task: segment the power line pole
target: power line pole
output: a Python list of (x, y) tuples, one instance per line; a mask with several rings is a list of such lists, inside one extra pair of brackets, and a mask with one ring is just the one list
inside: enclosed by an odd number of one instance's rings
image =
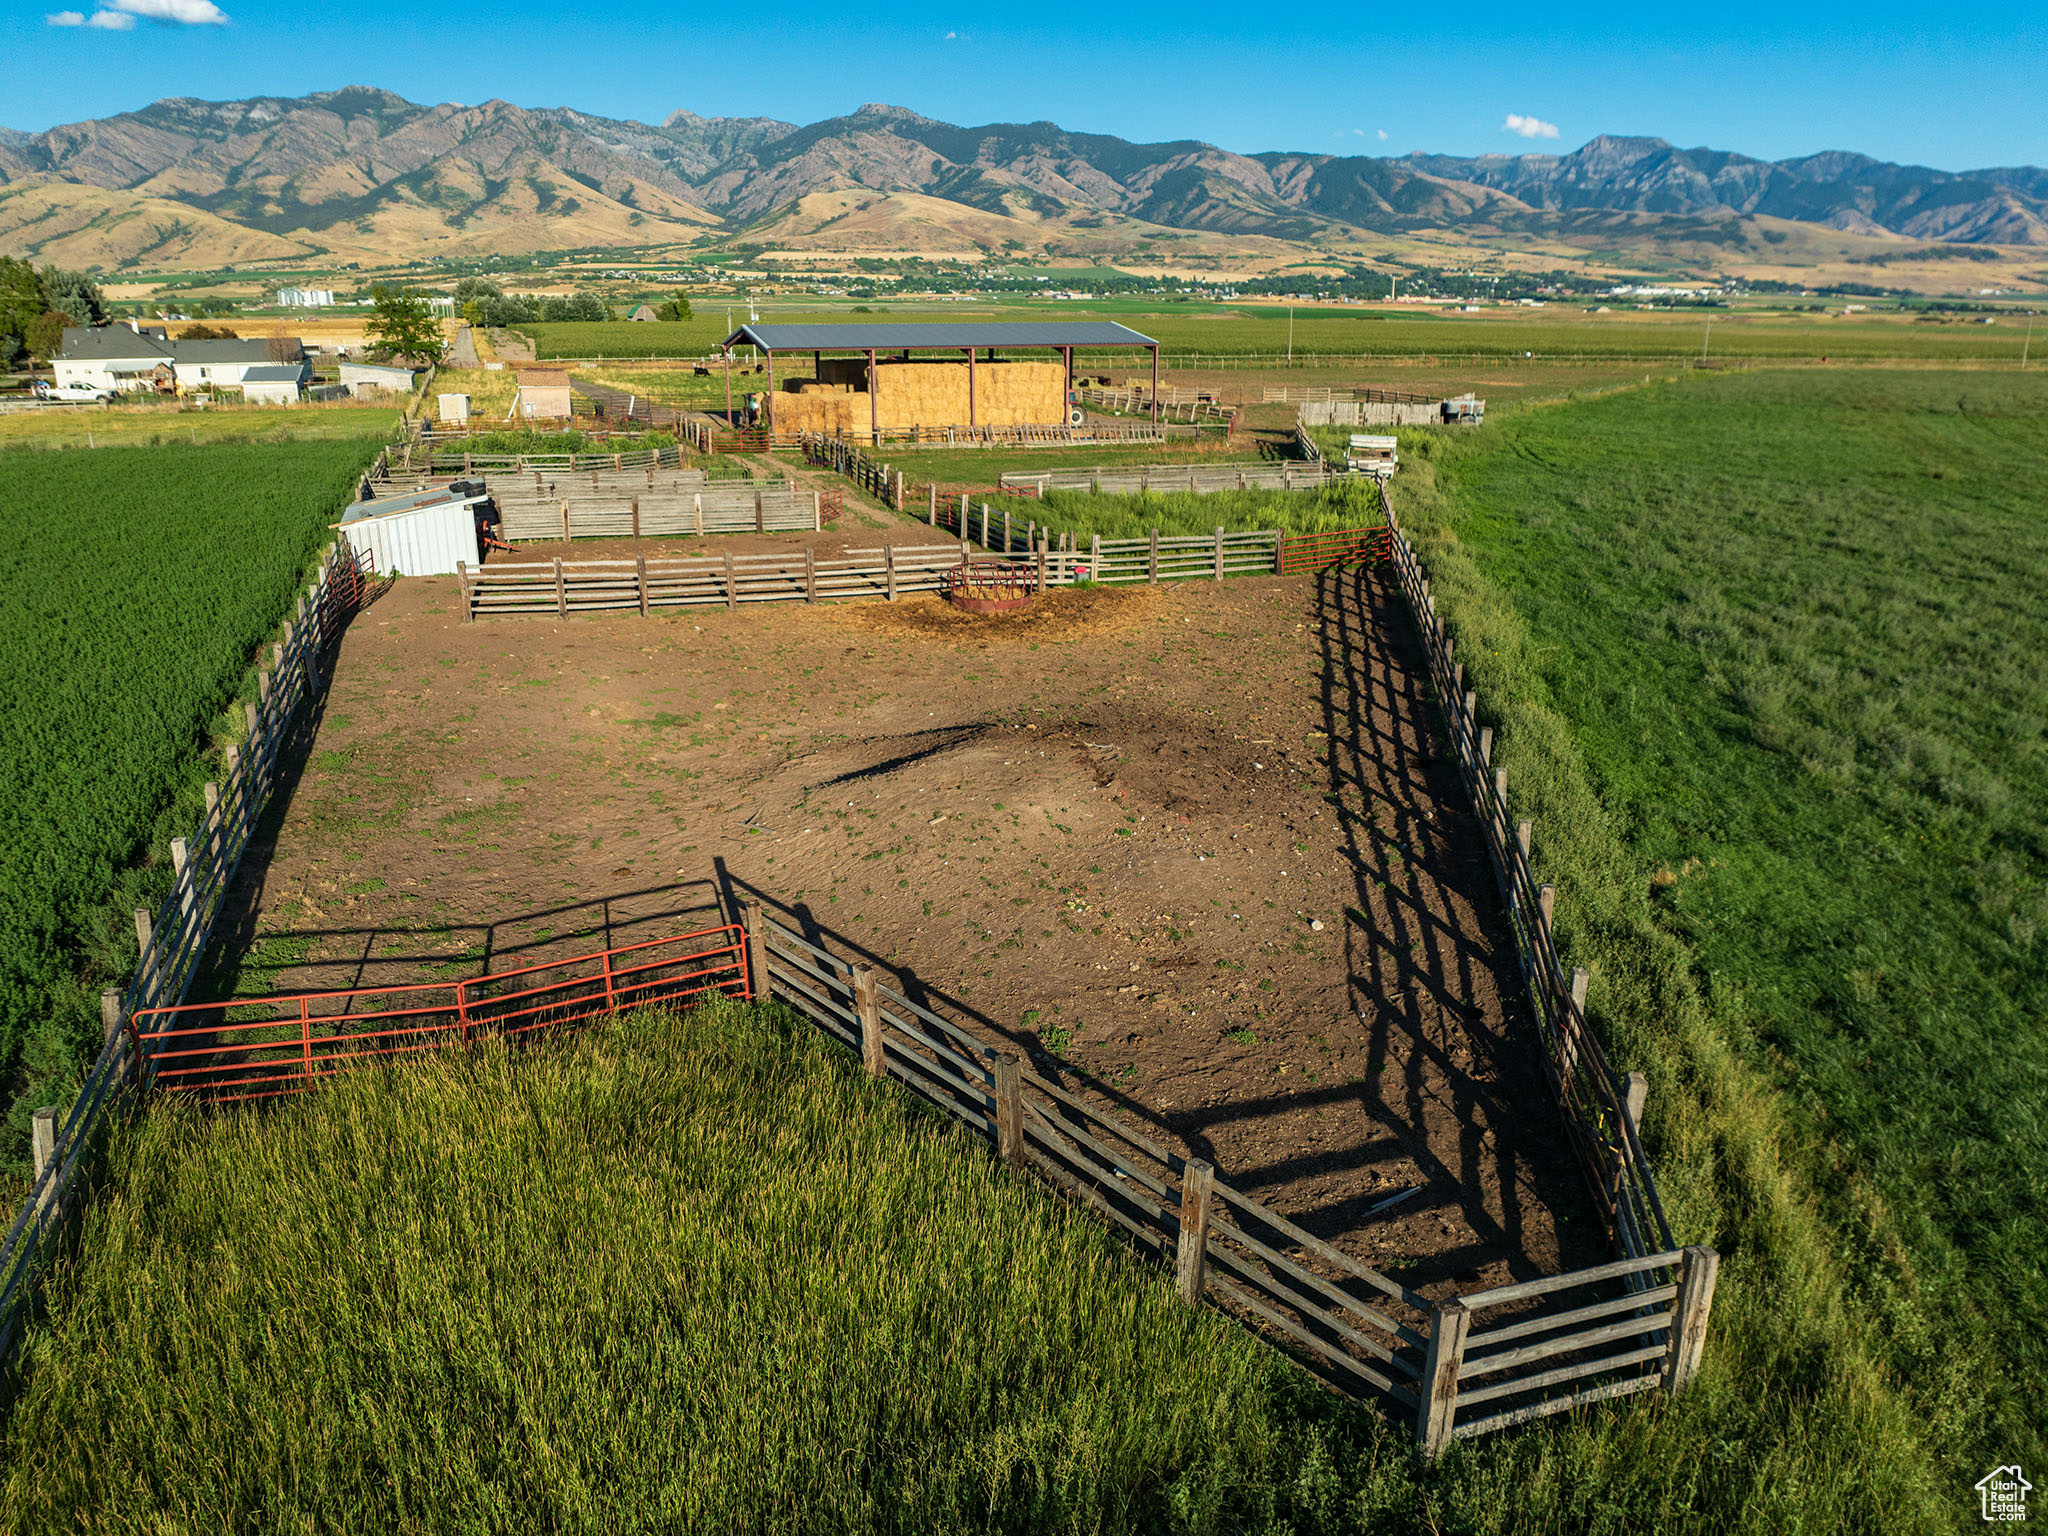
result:
[(1701, 355), (1701, 361), (1704, 366), (1708, 357), (1708, 345), (1710, 340), (1712, 316), (1710, 310), (1707, 315)]

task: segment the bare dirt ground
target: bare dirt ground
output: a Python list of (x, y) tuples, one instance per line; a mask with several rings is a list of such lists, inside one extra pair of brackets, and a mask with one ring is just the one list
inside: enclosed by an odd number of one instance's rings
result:
[(1370, 574), (1057, 592), (1017, 617), (965, 616), (939, 601), (463, 623), (453, 580), (406, 579), (353, 621), (305, 767), (246, 866), (222, 984), (245, 994), (460, 976), (715, 922), (721, 889), (771, 892), (804, 921), (900, 970), (1091, 1095), (1124, 1108), (1313, 1230), (1416, 1286), (1467, 1289), (1605, 1257), (1533, 1051), (1484, 853), (1410, 666), (1412, 640), (1398, 598)]

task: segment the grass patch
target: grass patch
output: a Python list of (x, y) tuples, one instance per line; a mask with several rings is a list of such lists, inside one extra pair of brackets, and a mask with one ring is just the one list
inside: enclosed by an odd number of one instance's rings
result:
[(1887, 1530), (1943, 1529), (1976, 1507), (1970, 1486), (1994, 1462), (2042, 1459), (2042, 1412), (2025, 1385), (2048, 1376), (2048, 1156), (2037, 1109), (2048, 1081), (2048, 813), (2047, 526), (2036, 485), (2048, 444), (2048, 380), (2004, 374), (1759, 374), (1686, 381), (1540, 411), (1467, 437), (1406, 433), (1396, 498), (1498, 737), (1519, 813), (1534, 816), (1539, 872), (1556, 883), (1566, 953), (1593, 970), (1591, 1006), (1620, 1066), (1651, 1075), (1649, 1135), (1679, 1230), (1728, 1254), (1707, 1366), (1716, 1407), (1687, 1457), (1729, 1454), (1810, 1490), (1834, 1478), (1869, 1488)]
[(299, 1529), (1237, 1529), (1291, 1497), (1268, 1479), (1299, 1458), (1276, 1433), (1302, 1385), (1280, 1359), (1216, 1314), (1191, 1312), (1095, 1220), (999, 1166), (983, 1147), (775, 1013), (722, 1004), (681, 1019), (646, 1015), (540, 1051), (484, 1050), (351, 1074), (318, 1095), (257, 1113), (213, 1115), (163, 1101), (116, 1142), (75, 1258), (59, 1271), (1, 1442), (6, 1502), (24, 1525)]

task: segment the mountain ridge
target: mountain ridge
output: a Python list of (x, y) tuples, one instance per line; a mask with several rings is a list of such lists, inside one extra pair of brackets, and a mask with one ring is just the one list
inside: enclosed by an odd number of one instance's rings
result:
[[(790, 233), (792, 212), (822, 194), (938, 199), (991, 240), (999, 221), (1052, 243), (1123, 221), (1160, 230), (1313, 244), (1440, 229), (1535, 236), (1617, 219), (1653, 234), (1669, 220), (1695, 238), (1741, 221), (1784, 220), (1880, 239), (2048, 247), (2048, 170), (2026, 166), (1947, 172), (1833, 150), (1776, 161), (1640, 136), (1600, 135), (1566, 154), (1350, 156), (1279, 150), (1246, 155), (1192, 138), (1148, 143), (1066, 129), (1049, 121), (958, 126), (883, 102), (803, 126), (765, 117), (705, 117), (681, 107), (656, 124), (504, 102), (420, 104), (375, 86), (349, 86), (299, 97), (257, 96), (224, 102), (168, 97), (136, 110), (32, 133), (0, 128), (0, 187), (95, 187), (106, 197), (68, 200), (105, 222), (127, 197), (146, 202), (156, 228), (172, 205), (305, 249), (442, 254), (656, 244), (767, 227)], [(23, 244), (36, 226), (0, 227), (0, 246)], [(131, 238), (116, 259), (132, 264), (148, 254)]]

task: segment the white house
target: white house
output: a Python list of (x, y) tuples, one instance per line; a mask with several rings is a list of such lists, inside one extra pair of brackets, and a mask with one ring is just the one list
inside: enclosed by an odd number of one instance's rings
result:
[(179, 340), (166, 338), (159, 328), (137, 329), (126, 324), (91, 328), (65, 327), (60, 353), (52, 361), (56, 382), (103, 390), (142, 391), (157, 387), (165, 364), (180, 391), (241, 388), (246, 374), (253, 369), (278, 366), (303, 366), (304, 350), (297, 338), (238, 340)]
[(141, 332), (125, 324), (93, 328), (65, 327), (59, 355), (51, 361), (57, 386), (78, 385), (101, 391), (147, 390), (157, 367), (171, 360), (174, 354), (160, 327)]
[(304, 361), (304, 350), (296, 338), (246, 340), (174, 340), (170, 342), (177, 383), (181, 391), (208, 390), (215, 388), (240, 388), (251, 370)]

